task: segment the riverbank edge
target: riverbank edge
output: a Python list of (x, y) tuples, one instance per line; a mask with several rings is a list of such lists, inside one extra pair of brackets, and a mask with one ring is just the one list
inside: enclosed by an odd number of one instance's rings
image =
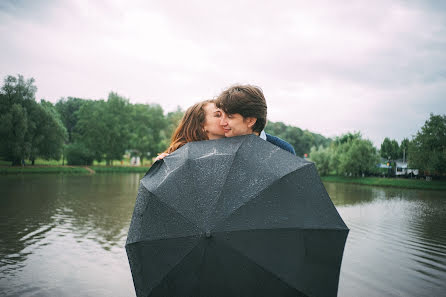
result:
[(6, 175), (7, 174), (87, 174), (85, 175), (91, 174), (114, 173), (145, 173), (151, 168), (148, 166), (142, 166), (138, 167), (132, 166), (70, 166), (28, 166), (22, 167), (2, 166), (0, 169), (0, 174)]
[(410, 189), (429, 190), (435, 190), (446, 191), (446, 181), (430, 181), (413, 179), (395, 178), (368, 177), (361, 178), (359, 177), (329, 176), (321, 176), (321, 180), (325, 182), (342, 183), (363, 185), (370, 186), (390, 187)]
[[(0, 175), (21, 174), (79, 174), (83, 175), (111, 173), (146, 173), (150, 168), (150, 166), (142, 166), (138, 167), (134, 166), (47, 166), (38, 165), (34, 166), (17, 167), (7, 166), (0, 166)], [(363, 178), (336, 176), (321, 176), (321, 181), (328, 182), (354, 184), (370, 186), (392, 187), (399, 188), (427, 190), (437, 190), (446, 191), (446, 181), (430, 181), (409, 179), (395, 178), (365, 177)]]

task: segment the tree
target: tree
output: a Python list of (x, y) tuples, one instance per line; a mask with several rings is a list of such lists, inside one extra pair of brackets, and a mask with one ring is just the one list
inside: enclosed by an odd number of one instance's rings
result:
[(429, 118), (421, 129), (411, 141), (409, 147), (409, 156), (410, 154), (409, 164), (411, 168), (417, 168), (421, 170), (427, 171), (431, 174), (436, 174), (441, 175), (446, 173), (446, 115), (435, 115), (431, 113)]
[(155, 154), (164, 150), (162, 139), (163, 137), (162, 131), (168, 123), (164, 116), (162, 107), (158, 105), (134, 104), (136, 105), (131, 106), (131, 115), (130, 148), (135, 149), (141, 160), (141, 165), (146, 156), (155, 156)]
[(317, 150), (316, 147), (312, 147), (310, 154), (311, 159), (315, 164), (317, 168), (318, 172), (321, 176), (328, 175), (330, 172), (330, 152), (329, 148), (326, 148), (321, 145)]
[(23, 76), (18, 75), (18, 77), (8, 76), (4, 79), (4, 84), (1, 89), (0, 94), (0, 136), (1, 140), (0, 147), (0, 156), (5, 160), (12, 161), (12, 165), (20, 165), (23, 160), (28, 157), (31, 149), (31, 141), (34, 124), (29, 112), (38, 104), (35, 101), (35, 93), (37, 89), (34, 85), (34, 79), (25, 80)]
[(355, 139), (348, 143), (348, 148), (345, 153), (341, 158), (339, 166), (339, 171), (345, 174), (360, 175), (364, 174), (369, 175), (376, 172), (376, 166), (379, 162), (379, 158), (376, 149), (370, 140), (362, 139)]
[(74, 135), (75, 142), (80, 142), (94, 155), (96, 160), (100, 161), (105, 158), (107, 165), (112, 165), (113, 160), (122, 160), (125, 150), (129, 147), (130, 107), (128, 100), (111, 91), (107, 101), (100, 100), (98, 101), (89, 101), (82, 105), (78, 112), (78, 121), (75, 128)]
[(20, 165), (22, 161), (29, 156), (31, 145), (31, 140), (33, 129), (33, 122), (29, 114), (32, 109), (38, 104), (35, 101), (35, 93), (37, 89), (34, 85), (34, 78), (26, 80), (21, 74), (16, 77), (12, 76), (7, 76), (4, 80), (4, 84), (1, 89), (0, 94), (0, 137), (2, 140), (0, 144), (0, 155), (4, 160), (12, 161), (12, 165)]
[(380, 153), (381, 157), (386, 159), (395, 160), (400, 158), (400, 149), (397, 141), (395, 140), (391, 140), (387, 137), (386, 137), (381, 145)]
[(265, 131), (273, 135), (281, 138), (288, 142), (294, 147), (297, 156), (302, 156), (306, 153), (310, 153), (310, 150), (313, 146), (318, 147), (321, 145), (324, 146), (328, 146), (331, 141), (331, 139), (326, 138), (319, 134), (312, 133), (307, 130), (303, 131), (303, 130), (297, 127), (285, 125), (284, 123), (280, 122), (274, 122), (268, 121)]
[[(0, 114), (0, 137), (2, 140), (0, 143), (0, 154), (3, 159), (10, 161), (12, 161), (12, 165), (20, 165), (21, 163), (29, 154), (31, 146), (31, 141), (28, 132), (28, 115), (26, 109), (19, 104), (16, 103), (11, 106), (7, 112)], [(0, 96), (1, 104), (2, 105), (5, 98), (2, 93)]]
[(175, 130), (179, 124), (184, 114), (184, 111), (178, 106), (176, 110), (167, 114), (166, 119), (167, 124), (161, 132), (160, 152), (161, 152), (168, 148), (172, 136)]
[(60, 115), (60, 118), (66, 129), (68, 134), (68, 140), (67, 138), (68, 143), (73, 143), (73, 137), (72, 135), (79, 118), (78, 115), (78, 111), (88, 100), (78, 98), (70, 97), (67, 98), (61, 98), (55, 105), (56, 109)]
[(65, 140), (67, 139), (67, 131), (60, 118), (58, 113), (52, 103), (43, 100), (32, 110), (32, 117), (34, 120), (34, 132), (32, 133), (31, 144), (31, 148), (29, 158), (34, 166), (35, 159), (38, 157), (49, 160), (50, 159), (60, 159)]
[(362, 139), (361, 133), (357, 132), (355, 133), (348, 133), (336, 138), (330, 145), (331, 156), (330, 161), (330, 168), (336, 172), (337, 174), (368, 175), (375, 173), (376, 169), (376, 165), (379, 161), (379, 157), (375, 148), (370, 140)]
[(404, 138), (401, 143), (399, 147), (399, 158), (401, 158), (406, 161), (408, 160), (409, 147), (410, 143), (409, 139), (405, 138)]
[(105, 100), (99, 100), (95, 101), (91, 100), (86, 102), (80, 108), (78, 112), (78, 120), (72, 132), (72, 144), (77, 144), (73, 147), (78, 148), (78, 147), (85, 148), (97, 161), (102, 161), (105, 153), (107, 144), (104, 135), (108, 133), (106, 125), (102, 117), (105, 109)]
[(35, 158), (40, 157), (47, 159), (52, 158), (58, 159), (66, 136), (66, 131), (59, 117), (52, 104), (43, 100), (39, 105), (35, 99), (35, 93), (37, 89), (34, 85), (34, 79), (25, 80), (23, 76), (18, 75), (18, 77), (10, 76), (6, 77), (0, 93), (0, 136), (2, 140), (0, 147), (0, 156), (6, 160), (12, 161), (12, 165), (18, 165), (29, 157), (34, 165)]

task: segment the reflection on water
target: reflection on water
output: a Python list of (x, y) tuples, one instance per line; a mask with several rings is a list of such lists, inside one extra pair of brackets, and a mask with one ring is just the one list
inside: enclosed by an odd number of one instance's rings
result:
[[(67, 176), (61, 175), (48, 175), (0, 176), (0, 296), (135, 296), (133, 285), (124, 246), (141, 175), (135, 174), (118, 175)], [(350, 230), (344, 254), (339, 287), (339, 296), (441, 296), (446, 290), (446, 192), (406, 190), (326, 183), (326, 188), (337, 208)]]
[(339, 291), (339, 296), (443, 296), (446, 291), (446, 192), (382, 188), (352, 185), (326, 183), (325, 186), (342, 217), (351, 230), (346, 244), (341, 272)]
[(0, 176), (0, 231), (2, 235), (0, 243), (0, 295), (15, 296), (72, 296), (74, 291), (80, 296), (133, 296), (134, 292), (124, 247), (137, 190), (141, 176), (137, 174), (119, 175), (67, 176), (62, 175)]

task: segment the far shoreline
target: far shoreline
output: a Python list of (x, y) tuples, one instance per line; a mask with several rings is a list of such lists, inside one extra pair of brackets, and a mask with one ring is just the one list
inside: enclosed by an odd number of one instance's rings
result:
[[(28, 174), (57, 174), (82, 175), (124, 173), (145, 173), (150, 169), (151, 165), (147, 166), (103, 166), (99, 165), (85, 166), (73, 166), (67, 165), (63, 166), (51, 165), (30, 165), (26, 166), (0, 166), (0, 176)], [(388, 187), (408, 189), (429, 190), (435, 190), (446, 191), (446, 181), (439, 181), (437, 180), (429, 181), (418, 179), (395, 178), (371, 177), (356, 177), (334, 176), (321, 176), (321, 180), (325, 182), (353, 184), (368, 186)]]
[(439, 181), (437, 180), (427, 181), (423, 179), (415, 179), (388, 177), (355, 177), (333, 176), (321, 176), (321, 180), (324, 182), (340, 183), (353, 184), (368, 186), (387, 187), (408, 189), (421, 190), (435, 190), (446, 191), (446, 181), (443, 180)]
[(30, 165), (26, 166), (0, 166), (0, 175), (25, 174), (80, 174), (86, 175), (108, 173), (143, 173), (147, 172), (150, 168), (150, 166), (102, 166), (98, 165), (90, 166), (75, 166), (67, 165), (63, 166), (45, 165)]

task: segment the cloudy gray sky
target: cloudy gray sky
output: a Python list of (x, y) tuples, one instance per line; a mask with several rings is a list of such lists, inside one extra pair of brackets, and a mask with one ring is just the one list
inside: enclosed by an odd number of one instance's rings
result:
[(219, 1), (39, 0), (0, 0), (0, 77), (19, 74), (35, 78), (38, 89), (37, 98), (56, 102), (59, 98), (71, 96), (94, 99), (106, 98), (111, 90), (129, 98), (132, 103), (158, 103), (168, 112), (179, 106), (185, 108), (197, 101), (214, 97), (225, 88), (235, 83), (250, 83), (260, 86), (266, 95), (270, 121), (280, 121), (330, 137), (350, 131), (359, 131), (378, 146), (386, 136), (400, 141), (415, 134), (429, 117), (429, 113), (446, 114), (446, 5), (435, 1), (400, 0), (350, 1)]

